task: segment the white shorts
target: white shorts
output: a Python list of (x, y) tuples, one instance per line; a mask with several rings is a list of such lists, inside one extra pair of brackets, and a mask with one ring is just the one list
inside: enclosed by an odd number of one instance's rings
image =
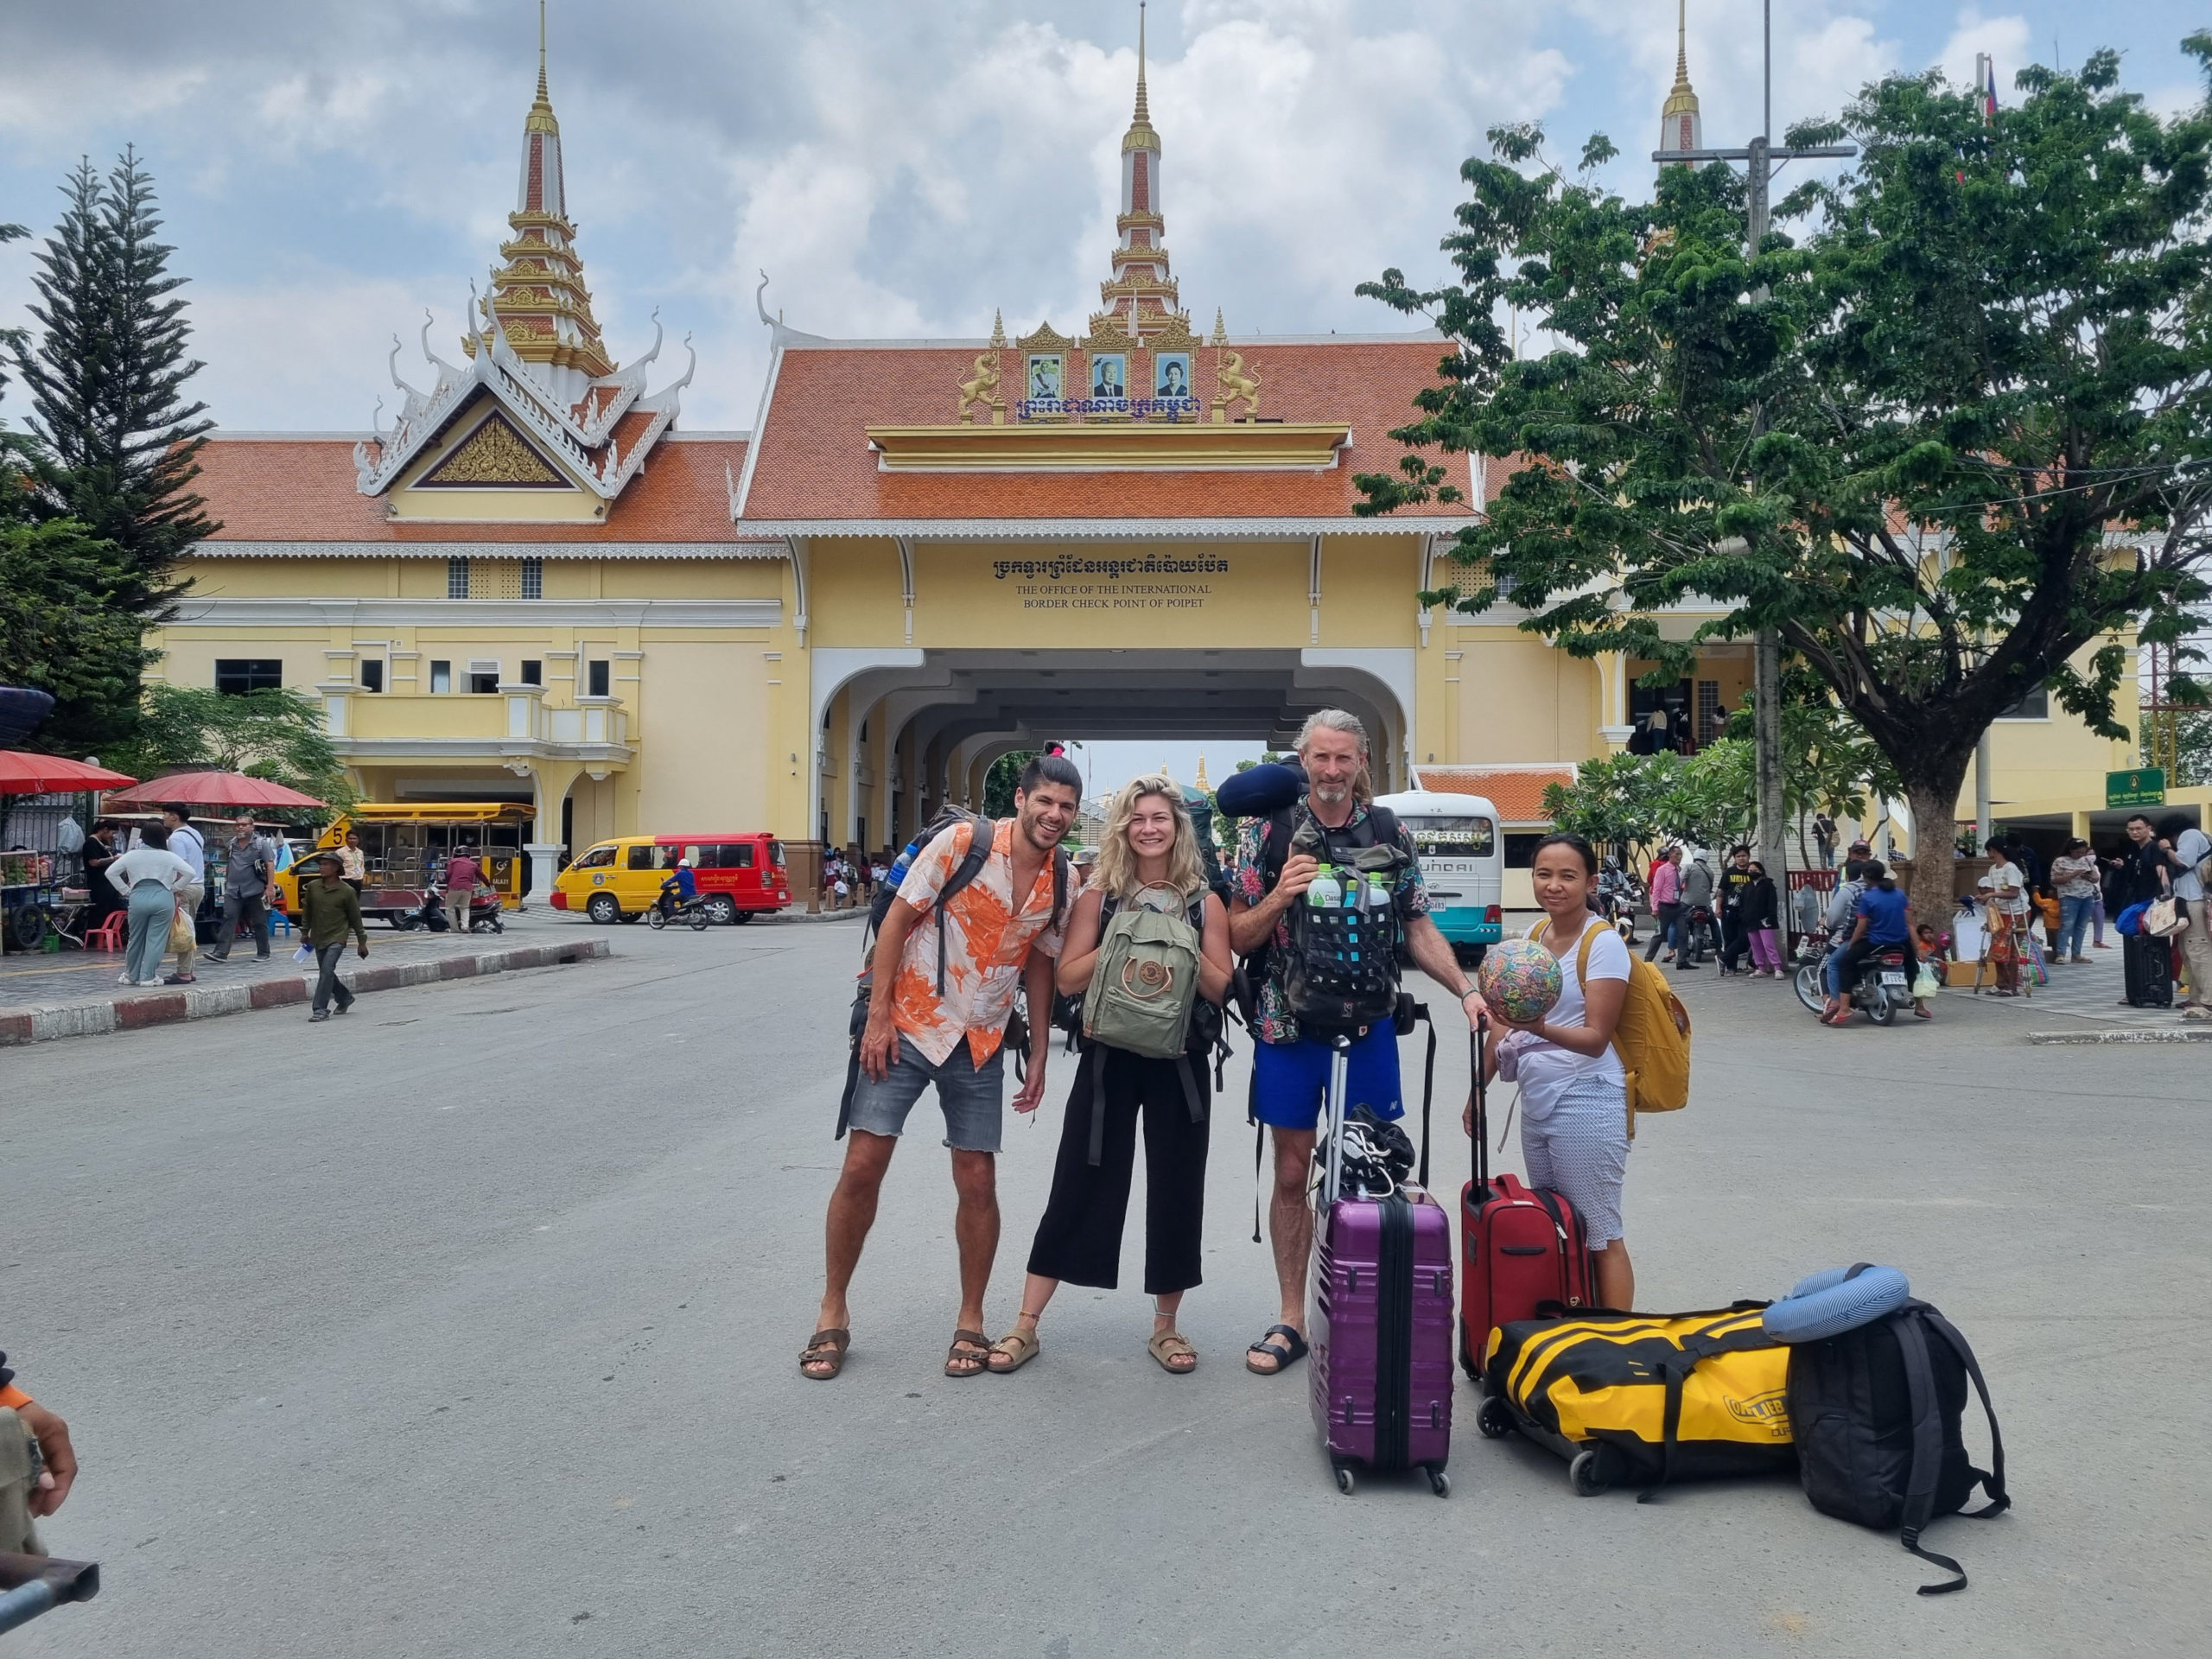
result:
[(1597, 1249), (1623, 1236), (1621, 1206), (1629, 1141), (1625, 1092), (1622, 1084), (1592, 1078), (1570, 1084), (1541, 1121), (1522, 1116), (1521, 1135), (1526, 1178), (1531, 1185), (1548, 1188), (1564, 1194), (1585, 1223), (1589, 1247)]

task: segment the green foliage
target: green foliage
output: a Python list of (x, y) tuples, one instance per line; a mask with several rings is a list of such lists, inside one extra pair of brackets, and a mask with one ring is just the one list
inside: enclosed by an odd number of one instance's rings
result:
[[(1929, 73), (1869, 86), (1840, 123), (1863, 155), (1835, 183), (1805, 186), (1777, 207), (1783, 220), (1820, 211), (1802, 245), (1777, 231), (1746, 259), (1745, 182), (1726, 166), (1667, 168), (1652, 202), (1633, 203), (1542, 164), (1535, 129), (1493, 131), (1498, 161), (1465, 163), (1470, 194), (1446, 243), (1459, 281), (1425, 294), (1393, 270), (1359, 291), (1433, 320), (1454, 345), (1400, 439), (1415, 449), (1519, 456), (1521, 465), (1456, 550), (1467, 575), (1446, 599), (1479, 612), (1506, 575), (1527, 624), (1579, 655), (1624, 650), (1681, 673), (1703, 643), (1770, 626), (1889, 760), (1923, 831), (1942, 844), (1975, 742), (1997, 714), (2039, 682), (2100, 733), (2117, 733), (2124, 629), (2158, 638), (2203, 594), (2211, 496), (2212, 302), (2202, 218), (2212, 201), (2212, 117), (2203, 107), (2164, 121), (2117, 86), (2118, 59), (2100, 52), (2077, 74), (2024, 71), (2020, 101), (1986, 124), (1974, 96)], [(1417, 453), (1399, 471), (1359, 478), (1369, 513), (1442, 496)], [(1562, 342), (1549, 355), (1515, 360), (1499, 322), (1510, 306)], [(1660, 613), (1677, 603), (1719, 613), (1685, 638), (1662, 635)], [(2137, 551), (2115, 557), (2106, 532), (2125, 528)], [(2212, 35), (2185, 44), (2212, 62)]]
[(208, 689), (157, 684), (147, 689), (138, 738), (113, 757), (113, 764), (146, 780), (174, 772), (204, 770), (238, 772), (277, 782), (342, 809), (357, 799), (327, 735), (320, 704), (306, 694), (283, 688), (234, 696)]
[(152, 654), (143, 648), (143, 625), (135, 614), (106, 602), (113, 549), (86, 534), (84, 526), (68, 518), (36, 522), (0, 522), (0, 683), (35, 687), (54, 696), (56, 706), (32, 740), (41, 747), (60, 753), (106, 755), (137, 731), (139, 677)]
[[(1785, 665), (1783, 687), (1782, 748), (1785, 810), (1793, 823), (1815, 810), (1865, 821), (1873, 803), (1904, 794), (1892, 764), (1857, 721), (1838, 707), (1823, 680), (1794, 659)], [(1748, 700), (1730, 718), (1725, 735), (1750, 746), (1753, 737), (1753, 719)]]
[(1014, 797), (1020, 772), (1039, 751), (1016, 750), (1001, 756), (993, 763), (986, 776), (982, 811), (985, 816), (995, 819), (1012, 817), (1015, 811)]
[(1583, 836), (1599, 846), (1650, 849), (1667, 840), (1682, 840), (1704, 847), (1725, 847), (1746, 836), (1753, 817), (1751, 748), (1747, 743), (1723, 739), (1687, 757), (1667, 751), (1649, 755), (1623, 754), (1582, 763), (1574, 785), (1548, 785), (1543, 797), (1545, 812), (1557, 830)]
[(37, 259), (37, 302), (27, 308), (42, 327), (35, 350), (22, 335), (10, 342), (16, 367), (33, 398), (36, 478), (57, 512), (77, 518), (118, 550), (113, 588), (118, 602), (156, 615), (181, 590), (172, 569), (188, 546), (218, 527), (200, 512), (205, 501), (190, 489), (207, 429), (204, 404), (183, 402), (182, 386), (202, 365), (185, 358), (189, 330), (176, 289), (187, 280), (167, 272), (171, 247), (160, 242), (152, 181), (132, 149), (125, 149), (104, 181), (85, 159), (63, 183), (64, 217)]

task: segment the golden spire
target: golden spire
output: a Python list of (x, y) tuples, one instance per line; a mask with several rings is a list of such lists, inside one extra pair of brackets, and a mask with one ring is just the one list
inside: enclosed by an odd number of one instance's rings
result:
[(535, 100), (525, 119), (525, 132), (557, 132), (558, 128), (550, 101), (547, 72), (547, 41), (545, 0), (539, 0), (540, 19), (539, 68)]
[(1699, 112), (1699, 102), (1689, 81), (1687, 66), (1686, 27), (1686, 0), (1678, 0), (1678, 54), (1675, 82), (1662, 109), (1662, 116), (1670, 117)]
[(1195, 787), (1202, 792), (1210, 792), (1211, 787), (1207, 775), (1205, 755), (1202, 751), (1198, 758), (1196, 777), (1194, 782)]
[(1139, 61), (1133, 120), (1122, 144), (1124, 152), (1138, 149), (1158, 151), (1160, 148), (1159, 137), (1149, 124), (1146, 76), (1145, 5), (1141, 0)]

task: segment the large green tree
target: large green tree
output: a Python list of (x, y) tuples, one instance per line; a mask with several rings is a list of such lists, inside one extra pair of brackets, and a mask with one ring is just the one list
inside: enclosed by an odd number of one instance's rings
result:
[(349, 804), (356, 798), (329, 737), (320, 703), (304, 693), (283, 688), (236, 695), (206, 688), (156, 684), (146, 688), (143, 721), (137, 740), (116, 751), (112, 763), (145, 780), (174, 772), (211, 770), (244, 772), (296, 789), (337, 807)]
[[(1979, 738), (1996, 715), (2039, 683), (2102, 734), (2126, 735), (2114, 705), (2130, 631), (2176, 630), (2183, 605), (2202, 596), (2212, 483), (2212, 316), (2202, 220), (2212, 193), (2212, 118), (2202, 107), (2163, 120), (2119, 88), (2117, 57), (2099, 52), (2075, 74), (2023, 71), (2018, 103), (1986, 120), (1975, 97), (1931, 73), (1872, 85), (1834, 124), (1799, 128), (1792, 140), (1853, 137), (1862, 154), (1834, 182), (1805, 186), (1777, 210), (1784, 221), (1813, 216), (1802, 245), (1777, 232), (1747, 260), (1744, 182), (1726, 167), (1667, 168), (1652, 201), (1630, 202), (1587, 177), (1614, 149), (1593, 138), (1575, 175), (1546, 163), (1534, 129), (1493, 131), (1497, 160), (1465, 163), (1470, 194), (1446, 243), (1459, 280), (1423, 293), (1393, 270), (1361, 291), (1434, 320), (1456, 346), (1401, 439), (1414, 448), (1396, 473), (1363, 476), (1368, 512), (1448, 495), (1444, 472), (1421, 448), (1518, 456), (1518, 467), (1457, 549), (1465, 565), (1450, 599), (1480, 611), (1507, 577), (1530, 627), (1580, 655), (1624, 650), (1678, 675), (1704, 641), (1773, 627), (1894, 766), (1923, 849), (1951, 845), (1956, 799)], [(1499, 321), (1512, 306), (1560, 342), (1541, 357), (1515, 359)], [(1950, 872), (1932, 857), (1915, 870), (1921, 906), (1948, 905)], [(1662, 626), (1674, 606), (1717, 613), (1693, 631)], [(2196, 35), (2186, 49), (2212, 60), (2212, 36)]]
[(36, 302), (28, 308), (40, 326), (37, 340), (17, 338), (12, 353), (33, 406), (37, 475), (56, 507), (116, 549), (117, 569), (111, 586), (118, 602), (156, 618), (180, 590), (174, 567), (188, 547), (216, 529), (192, 488), (207, 431), (206, 404), (185, 400), (184, 385), (202, 365), (186, 357), (189, 334), (184, 302), (175, 294), (187, 279), (169, 273), (170, 246), (162, 243), (152, 180), (132, 149), (126, 149), (104, 181), (86, 159), (65, 181), (62, 220), (37, 257)]

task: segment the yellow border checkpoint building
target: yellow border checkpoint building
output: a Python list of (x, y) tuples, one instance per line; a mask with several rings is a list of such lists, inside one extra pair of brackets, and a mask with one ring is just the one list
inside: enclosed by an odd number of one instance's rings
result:
[[(1477, 618), (1420, 606), (1417, 595), (1449, 582), (1452, 540), (1505, 474), (1498, 460), (1453, 459), (1465, 502), (1363, 519), (1353, 475), (1395, 468), (1402, 426), (1446, 347), (1436, 334), (1261, 336), (1192, 323), (1171, 272), (1160, 136), (1150, 122), (1141, 41), (1134, 113), (1122, 145), (1121, 207), (1095, 313), (961, 340), (852, 340), (805, 332), (759, 302), (772, 356), (751, 433), (688, 431), (679, 416), (697, 360), (664, 360), (664, 334), (626, 367), (600, 334), (569, 208), (543, 57), (524, 124), (512, 231), (457, 341), (393, 340), (391, 421), (369, 434), (216, 434), (197, 485), (222, 527), (188, 560), (190, 593), (157, 635), (159, 677), (190, 685), (294, 687), (321, 700), (329, 734), (368, 800), (523, 800), (536, 807), (531, 889), (548, 892), (559, 860), (607, 836), (671, 830), (772, 830), (787, 842), (794, 881), (810, 893), (823, 846), (895, 847), (947, 801), (978, 803), (993, 760), (1049, 737), (1248, 739), (1287, 745), (1307, 712), (1332, 704), (1358, 712), (1373, 737), (1377, 790), (1415, 787), (1426, 766), (1463, 793), (1618, 750), (1656, 706), (1706, 741), (1749, 686), (1748, 646), (1709, 646), (1694, 676), (1659, 692), (1634, 686), (1642, 662), (1577, 659), (1520, 629), (1510, 601)], [(2056, 713), (1998, 728), (2003, 795), (2084, 802), (2133, 756)]]

